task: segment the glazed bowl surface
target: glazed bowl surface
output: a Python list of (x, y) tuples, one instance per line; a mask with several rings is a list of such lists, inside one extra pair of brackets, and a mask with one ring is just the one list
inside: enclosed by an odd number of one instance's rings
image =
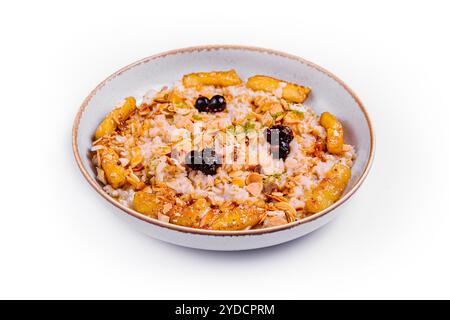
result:
[[(175, 50), (151, 56), (143, 59), (121, 69), (100, 83), (83, 102), (75, 118), (72, 137), (73, 149), (76, 161), (83, 175), (96, 192), (106, 199), (118, 214), (141, 231), (150, 236), (173, 244), (200, 249), (229, 251), (254, 249), (276, 245), (298, 238), (309, 233), (326, 224), (338, 214), (342, 206), (358, 189), (367, 175), (374, 157), (374, 134), (368, 113), (359, 99), (347, 85), (328, 71), (306, 60), (289, 54), (267, 49), (239, 46), (224, 46), (195, 47)], [(96, 180), (96, 175), (89, 156), (93, 135), (98, 125), (117, 102), (128, 96), (141, 97), (150, 89), (172, 84), (185, 74), (193, 72), (226, 70), (235, 69), (242, 79), (258, 74), (267, 75), (287, 81), (311, 87), (313, 91), (305, 104), (312, 107), (317, 114), (328, 111), (336, 115), (343, 123), (346, 143), (354, 145), (358, 156), (352, 169), (352, 177), (343, 196), (332, 206), (303, 220), (272, 228), (242, 231), (220, 231), (192, 229), (171, 224), (147, 217), (117, 202), (104, 191), (100, 182)]]

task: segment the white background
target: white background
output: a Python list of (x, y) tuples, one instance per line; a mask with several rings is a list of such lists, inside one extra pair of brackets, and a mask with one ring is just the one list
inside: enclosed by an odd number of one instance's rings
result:
[[(0, 123), (1, 143), (0, 298), (315, 298), (450, 298), (450, 211), (449, 206), (450, 116), (449, 89), (450, 85), (449, 10), (447, 1), (309, 1), (128, 1), (9, 1), (1, 4), (0, 15), (1, 50), (0, 55)], [(77, 110), (83, 99), (96, 84), (119, 68), (143, 57), (171, 49), (202, 44), (241, 44), (272, 48), (301, 56), (330, 70), (349, 84), (365, 103), (374, 122), (377, 139), (376, 159), (369, 177), (338, 219), (303, 239), (268, 249), (239, 253), (218, 253), (184, 249), (148, 238), (136, 232), (110, 212), (105, 203), (83, 179), (74, 162), (71, 149), (71, 125)]]

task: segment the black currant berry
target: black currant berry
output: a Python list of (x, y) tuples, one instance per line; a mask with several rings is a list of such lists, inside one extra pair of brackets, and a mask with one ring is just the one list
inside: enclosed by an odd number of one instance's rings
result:
[(225, 110), (226, 106), (226, 101), (224, 97), (220, 95), (215, 95), (210, 99), (209, 106), (209, 112), (221, 112)]
[(197, 170), (202, 172), (206, 175), (215, 175), (217, 172), (217, 170), (220, 166), (220, 160), (213, 149), (205, 149), (202, 151), (198, 151), (192, 150), (187, 156), (186, 161), (186, 165), (192, 169)]
[(195, 104), (195, 108), (200, 112), (207, 112), (209, 111), (209, 107), (210, 101), (207, 97), (201, 96), (196, 100)]
[(286, 159), (290, 152), (290, 147), (289, 142), (282, 141), (280, 142), (279, 151), (279, 158), (282, 159)]
[[(279, 125), (275, 125), (265, 131), (265, 136), (267, 141), (272, 144), (272, 143), (276, 143), (279, 142), (277, 140), (279, 139), (280, 142), (283, 141), (290, 143), (293, 139), (293, 133), (291, 128), (287, 126)], [(275, 140), (272, 142), (272, 136)], [(277, 139), (276, 135), (278, 135), (278, 139)]]
[(265, 135), (266, 139), (271, 145), (271, 151), (274, 158), (282, 159), (286, 159), (290, 152), (290, 143), (293, 139), (293, 133), (290, 127), (280, 125), (277, 125), (265, 130)]
[(186, 160), (186, 165), (194, 170), (199, 170), (203, 162), (202, 156), (201, 152), (194, 150), (193, 150), (187, 155)]

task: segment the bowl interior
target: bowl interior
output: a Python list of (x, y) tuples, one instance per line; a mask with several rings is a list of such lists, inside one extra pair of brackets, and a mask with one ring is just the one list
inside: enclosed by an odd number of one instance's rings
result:
[(93, 135), (98, 125), (117, 102), (128, 96), (135, 96), (138, 100), (149, 88), (158, 88), (164, 85), (169, 85), (178, 80), (186, 73), (202, 71), (225, 70), (234, 68), (243, 79), (256, 74), (268, 75), (288, 81), (312, 87), (312, 93), (305, 104), (313, 107), (318, 114), (324, 111), (328, 111), (336, 115), (344, 125), (346, 142), (355, 146), (358, 156), (352, 169), (352, 178), (347, 188), (346, 194), (356, 185), (365, 172), (370, 161), (373, 140), (369, 120), (355, 97), (341, 82), (319, 67), (295, 57), (267, 50), (235, 47), (209, 47), (207, 48), (194, 48), (175, 51), (151, 57), (124, 68), (110, 77), (97, 87), (85, 101), (76, 133), (78, 151), (82, 163), (91, 177), (101, 189), (99, 182), (95, 180), (96, 174), (90, 162), (89, 153)]

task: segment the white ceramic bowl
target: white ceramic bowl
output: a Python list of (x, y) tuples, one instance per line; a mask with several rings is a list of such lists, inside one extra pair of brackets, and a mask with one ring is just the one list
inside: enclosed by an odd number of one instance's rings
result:
[[(73, 133), (73, 148), (76, 160), (83, 175), (95, 190), (118, 209), (123, 217), (149, 236), (178, 245), (195, 248), (213, 250), (245, 250), (271, 246), (292, 240), (307, 234), (326, 224), (338, 214), (340, 206), (352, 196), (362, 183), (368, 172), (374, 156), (374, 135), (369, 117), (361, 102), (351, 90), (341, 80), (317, 65), (295, 56), (271, 50), (251, 47), (233, 46), (204, 46), (175, 50), (146, 58), (119, 70), (98, 85), (83, 102), (74, 122)], [(187, 73), (202, 71), (236, 69), (242, 79), (256, 74), (263, 74), (311, 87), (313, 92), (305, 103), (314, 108), (317, 113), (328, 111), (336, 115), (344, 124), (346, 142), (356, 146), (358, 157), (352, 169), (352, 178), (343, 197), (333, 205), (325, 210), (300, 221), (277, 227), (266, 229), (233, 232), (227, 231), (216, 231), (192, 229), (162, 222), (145, 216), (120, 204), (102, 190), (89, 159), (88, 155), (93, 135), (97, 126), (116, 102), (127, 96), (141, 97), (149, 88), (173, 83)]]

